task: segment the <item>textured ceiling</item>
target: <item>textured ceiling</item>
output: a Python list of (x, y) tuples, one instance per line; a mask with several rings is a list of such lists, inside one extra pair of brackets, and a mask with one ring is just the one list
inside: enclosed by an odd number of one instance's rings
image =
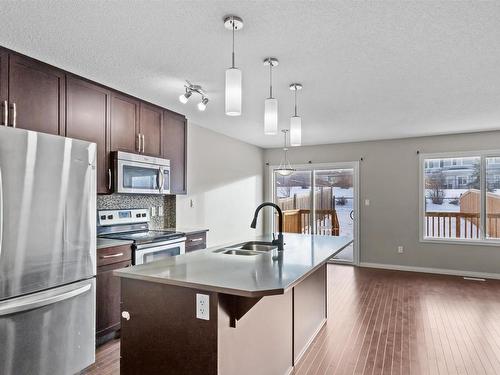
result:
[[(275, 95), (279, 101), (280, 127), (287, 127), (292, 110), (292, 95), (288, 88), (290, 82), (301, 82), (305, 86), (299, 97), (299, 112), (303, 118), (303, 144), (318, 144), (500, 129), (500, 2), (413, 2), (289, 1), (0, 1), (0, 44), (79, 74), (185, 114), (195, 123), (239, 139), (264, 147), (280, 146), (281, 136), (263, 136), (263, 102), (268, 92), (268, 72), (261, 62), (267, 56), (275, 56), (281, 61), (274, 74)], [(245, 28), (236, 34), (236, 63), (243, 71), (243, 115), (238, 118), (224, 116), (224, 69), (230, 65), (231, 33), (223, 28), (222, 17), (233, 12), (245, 20)], [(178, 100), (185, 78), (204, 86), (211, 100), (205, 113), (198, 112), (194, 101), (182, 106)]]

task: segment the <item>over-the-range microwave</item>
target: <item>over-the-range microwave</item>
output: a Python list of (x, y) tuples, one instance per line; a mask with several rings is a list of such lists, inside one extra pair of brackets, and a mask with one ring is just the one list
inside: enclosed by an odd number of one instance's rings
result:
[(115, 193), (139, 194), (170, 194), (170, 160), (166, 159), (131, 153), (119, 151), (116, 151), (111, 154), (113, 165), (114, 174), (113, 183)]

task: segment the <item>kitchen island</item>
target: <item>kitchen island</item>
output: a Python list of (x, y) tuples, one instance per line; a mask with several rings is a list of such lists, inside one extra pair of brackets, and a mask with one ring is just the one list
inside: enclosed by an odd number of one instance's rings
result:
[[(285, 234), (285, 250), (226, 254), (225, 247), (211, 248), (151, 263), (115, 271), (115, 275), (121, 278), (122, 303), (121, 374), (272, 374), (288, 374), (327, 320), (326, 261), (353, 242), (345, 237), (292, 234)], [(270, 237), (259, 237), (260, 241), (270, 241)]]

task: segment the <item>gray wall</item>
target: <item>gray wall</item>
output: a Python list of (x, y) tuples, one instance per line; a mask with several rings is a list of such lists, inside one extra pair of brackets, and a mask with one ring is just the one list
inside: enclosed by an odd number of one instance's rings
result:
[[(500, 149), (500, 132), (479, 133), (428, 137), (315, 146), (292, 148), (289, 153), (291, 163), (304, 164), (310, 160), (315, 163), (362, 160), (360, 164), (360, 258), (362, 262), (419, 267), (425, 267), (491, 273), (500, 273), (500, 246), (452, 245), (419, 242), (419, 183), (419, 170), (417, 150), (423, 153)], [(282, 149), (266, 149), (264, 153), (264, 161), (273, 164), (279, 164), (282, 154)], [(397, 254), (397, 245), (402, 245), (406, 248), (403, 254)], [(364, 199), (370, 199), (370, 206), (364, 206)], [(270, 197), (268, 189), (269, 184), (266, 182), (266, 196)], [(268, 180), (266, 167), (266, 181)]]
[(193, 124), (189, 122), (188, 133), (188, 195), (177, 195), (176, 212), (176, 223), (179, 228), (187, 227), (206, 228), (210, 229), (207, 236), (208, 246), (213, 246), (234, 241), (246, 240), (261, 232), (261, 226), (257, 231), (250, 228), (250, 224), (256, 206), (262, 202), (263, 196), (263, 150), (259, 148)]

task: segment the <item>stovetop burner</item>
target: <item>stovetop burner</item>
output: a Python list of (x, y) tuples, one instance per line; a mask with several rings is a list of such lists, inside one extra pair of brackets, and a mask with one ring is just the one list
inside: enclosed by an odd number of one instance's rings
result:
[(146, 243), (163, 241), (167, 240), (171, 240), (183, 237), (184, 233), (180, 232), (164, 230), (148, 230), (144, 231), (126, 232), (101, 235), (100, 237), (107, 238), (125, 240), (131, 240), (135, 243)]

